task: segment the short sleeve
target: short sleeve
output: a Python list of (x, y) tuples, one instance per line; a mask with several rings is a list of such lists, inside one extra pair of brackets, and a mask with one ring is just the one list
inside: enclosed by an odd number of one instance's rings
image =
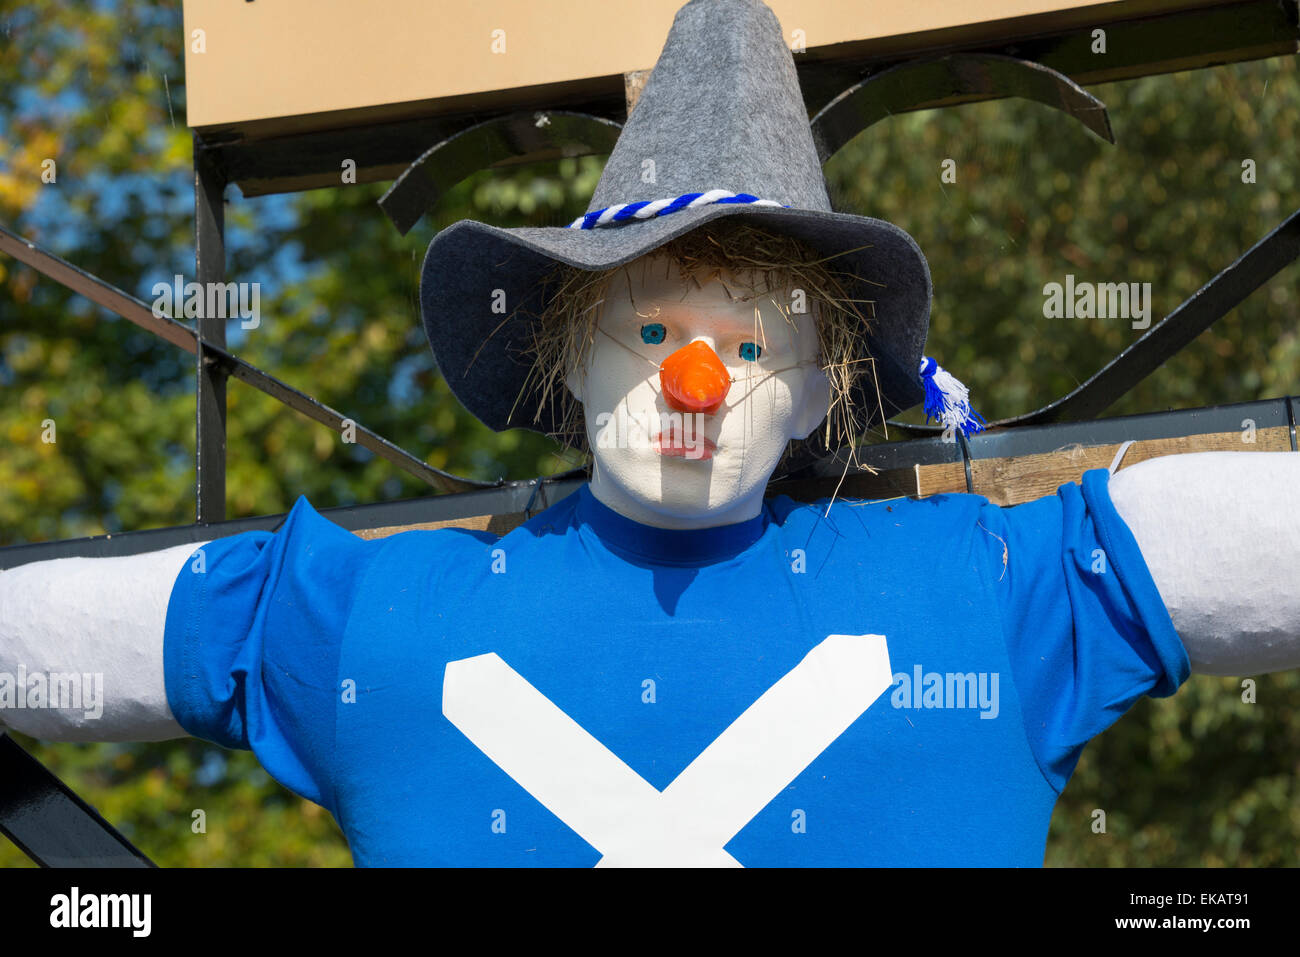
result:
[(1173, 694), (1190, 675), (1190, 662), (1135, 539), (1110, 500), (1107, 470), (1086, 471), (1081, 484), (1063, 484), (1055, 495), (1014, 507), (985, 506), (979, 523), (991, 534), (983, 537), (989, 552), (992, 586), (997, 596), (1014, 680), (1019, 692), (1028, 739), (1045, 777), (1059, 793), (1069, 779), (1087, 742), (1113, 724), (1142, 695), (1161, 697)]
[(164, 662), (167, 700), (179, 724), (190, 734), (227, 747), (252, 750), (269, 773), (291, 790), (333, 810), (332, 766), (336, 709), (341, 693), (337, 680), (341, 645), (356, 592), (374, 551), (366, 542), (322, 517), (301, 496), (277, 532), (253, 531), (215, 540), (201, 547), (180, 572), (173, 587), (166, 616)]

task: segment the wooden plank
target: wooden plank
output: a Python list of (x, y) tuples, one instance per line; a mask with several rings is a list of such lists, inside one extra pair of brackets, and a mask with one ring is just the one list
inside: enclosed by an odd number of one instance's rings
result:
[[(975, 494), (982, 495), (995, 504), (1007, 506), (1031, 501), (1054, 493), (1063, 484), (1080, 481), (1087, 470), (1109, 467), (1120, 447), (1119, 443), (1085, 447), (1076, 445), (1045, 453), (1007, 458), (972, 459), (972, 487)], [(922, 498), (938, 494), (966, 492), (964, 464), (957, 462), (882, 471), (809, 481), (776, 483), (769, 490), (769, 494), (785, 494), (798, 501), (810, 502), (831, 497), (877, 500), (903, 497)], [(1244, 441), (1244, 432), (1235, 431), (1137, 441), (1128, 448), (1121, 463), (1121, 469), (1158, 456), (1207, 451), (1275, 452), (1291, 451), (1289, 429), (1283, 426), (1256, 429), (1253, 442)], [(360, 530), (354, 533), (367, 540), (411, 530), (452, 527), (506, 534), (524, 522), (524, 513), (511, 513), (495, 516), (477, 516), (459, 520)]]
[[(1019, 504), (1054, 493), (1061, 484), (1080, 481), (1085, 470), (1109, 467), (1121, 443), (1087, 447), (1071, 446), (1053, 452), (1006, 458), (973, 459), (971, 464), (972, 491), (999, 505)], [(966, 492), (965, 470), (961, 462), (917, 466), (912, 470), (891, 470), (874, 476), (866, 474), (845, 479), (839, 494), (845, 497), (876, 499), (901, 496), (924, 497), (936, 494)], [(1254, 443), (1243, 442), (1243, 432), (1236, 431), (1138, 441), (1129, 447), (1121, 463), (1121, 468), (1163, 455), (1205, 451), (1290, 451), (1289, 430), (1285, 426), (1257, 429)], [(804, 502), (831, 496), (835, 481), (825, 479), (800, 484), (782, 492)]]
[[(1109, 467), (1120, 446), (1116, 444), (1088, 448), (1074, 447), (1047, 454), (977, 460), (972, 463), (973, 484), (976, 492), (1001, 505), (1011, 505), (1033, 500), (1052, 493), (1064, 482), (1079, 481), (1086, 470)], [(1138, 441), (1129, 447), (1121, 463), (1121, 469), (1151, 458), (1167, 455), (1206, 451), (1290, 451), (1289, 430), (1285, 427), (1257, 429), (1254, 443), (1243, 442), (1243, 433), (1239, 431)], [(956, 488), (948, 477), (944, 491), (964, 491), (964, 478)]]
[(523, 513), (507, 513), (500, 515), (481, 515), (452, 520), (418, 523), (407, 525), (387, 526), (355, 530), (354, 535), (367, 540), (382, 538), (405, 531), (456, 528), (477, 531), (486, 531), (502, 536), (522, 524), (524, 519)]
[(630, 71), (624, 74), (626, 113), (630, 115), (638, 100), (652, 71), (648, 69)]
[[(1131, 4), (1108, 5), (1087, 10), (1112, 17), (1077, 26), (1067, 18), (1051, 16), (1027, 36), (1028, 22), (981, 24), (980, 29), (1006, 28), (1004, 35), (946, 30), (817, 46), (814, 40), (795, 60), (810, 116), (864, 76), (902, 61), (960, 50), (979, 49), (1028, 59), (1060, 71), (1082, 85), (1294, 53), (1300, 33), (1276, 0), (1248, 0), (1231, 4), (1153, 11), (1154, 15), (1136, 18)], [(452, 133), (504, 111), (532, 112), (565, 109), (621, 121), (636, 100), (647, 69), (428, 100), (334, 109), (323, 112), (245, 120), (202, 128), (202, 138), (246, 196), (337, 186), (341, 160), (355, 161), (358, 183), (393, 179), (429, 147)], [(921, 98), (904, 111), (937, 108), (984, 97), (976, 96)], [(1090, 26), (1101, 24), (1107, 29), (1108, 49), (1104, 56), (1095, 54)], [(513, 158), (500, 164), (543, 160), (543, 156)]]
[[(277, 0), (273, 3), (232, 3), (227, 0), (183, 0), (188, 124), (203, 131), (240, 129), (251, 135), (273, 135), (392, 121), (447, 112), (530, 108), (529, 97), (538, 88), (561, 90), (599, 83), (616, 90), (624, 74), (654, 66), (681, 0), (639, 0), (635, 3), (609, 3), (605, 0), (477, 0), (473, 2), (405, 0), (359, 5), (349, 0)], [(1109, 22), (1224, 5), (1223, 0), (983, 0), (979, 3), (921, 0), (898, 4), (866, 4), (858, 0), (769, 0), (789, 43), (810, 59), (833, 58), (851, 50), (854, 56), (914, 55), (930, 50), (987, 46)]]

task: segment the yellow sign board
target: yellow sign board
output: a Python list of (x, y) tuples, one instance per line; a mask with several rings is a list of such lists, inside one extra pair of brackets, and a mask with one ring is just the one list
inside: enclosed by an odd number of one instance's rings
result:
[[(595, 89), (622, 89), (622, 75), (654, 66), (681, 0), (472, 0), (184, 0), (188, 123), (203, 131), (238, 129), (252, 135), (334, 128), (533, 102), (544, 92), (552, 109)], [(895, 3), (860, 0), (770, 0), (791, 48), (804, 57), (913, 55), (948, 48), (997, 43), (1096, 24), (1218, 4), (1213, 0), (910, 0)]]

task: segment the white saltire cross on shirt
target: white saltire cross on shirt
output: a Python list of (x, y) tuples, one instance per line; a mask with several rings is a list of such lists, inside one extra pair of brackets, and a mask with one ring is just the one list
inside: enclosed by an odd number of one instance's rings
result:
[(493, 762), (604, 856), (596, 866), (742, 866), (723, 847), (877, 700), (893, 682), (885, 637), (877, 635), (830, 635), (762, 695), (661, 792), (655, 788), (510, 667), (495, 652), (448, 663), (444, 676), (443, 714)]

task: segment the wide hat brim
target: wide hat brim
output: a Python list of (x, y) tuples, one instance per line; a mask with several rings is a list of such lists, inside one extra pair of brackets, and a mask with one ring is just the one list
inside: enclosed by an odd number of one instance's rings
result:
[[(727, 216), (761, 217), (753, 225), (800, 240), (823, 256), (835, 256), (828, 266), (856, 278), (845, 286), (869, 320), (865, 336), (874, 362), (874, 375), (860, 375), (852, 402), (871, 411), (871, 423), (913, 407), (925, 398), (918, 369), (927, 333), (932, 289), (928, 265), (917, 243), (900, 227), (879, 219), (828, 211), (746, 205), (717, 205), (686, 209), (653, 219), (588, 230), (553, 227), (501, 228), (471, 220), (459, 221), (432, 238), (423, 263), (420, 290), (423, 325), (440, 372), (463, 406), (494, 432), (518, 427), (553, 435), (559, 430), (560, 403), (539, 403), (536, 395), (520, 395), (530, 375), (532, 327), (555, 289), (542, 280), (559, 263), (598, 272), (631, 262), (704, 223)], [(809, 449), (817, 454), (835, 451), (822, 441), (824, 427), (810, 436)]]

